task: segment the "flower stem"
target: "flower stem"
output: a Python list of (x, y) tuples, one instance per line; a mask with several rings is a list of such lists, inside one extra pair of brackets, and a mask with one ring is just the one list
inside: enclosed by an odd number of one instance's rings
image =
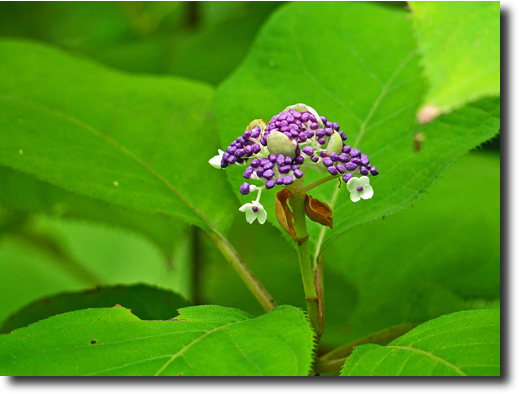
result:
[(250, 269), (241, 258), (235, 249), (225, 237), (219, 234), (204, 230), (205, 233), (208, 237), (218, 248), (249, 289), (254, 296), (258, 301), (266, 312), (268, 312), (278, 305), (276, 303), (272, 297)]
[(315, 182), (303, 188), (302, 191), (303, 192), (305, 193), (314, 188), (331, 180), (335, 179), (339, 179), (339, 176), (335, 175), (330, 175)]
[(289, 200), (293, 211), (294, 227), (297, 239), (299, 260), (303, 283), (307, 308), (308, 317), (312, 326), (318, 337), (323, 333), (323, 327), (319, 318), (319, 312), (318, 299), (315, 286), (312, 265), (310, 255), (308, 237), (308, 233), (306, 225), (305, 202), (306, 193), (295, 192), (290, 195)]

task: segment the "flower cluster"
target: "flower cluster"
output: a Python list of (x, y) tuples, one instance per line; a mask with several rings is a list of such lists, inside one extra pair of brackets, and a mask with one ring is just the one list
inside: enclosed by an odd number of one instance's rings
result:
[[(311, 169), (334, 176), (340, 176), (344, 182), (349, 183), (355, 175), (363, 175), (363, 184), (358, 184), (353, 192), (348, 186), (353, 201), (357, 201), (361, 198), (371, 198), (373, 191), (369, 193), (360, 193), (367, 188), (371, 189), (367, 175), (378, 175), (378, 169), (371, 165), (369, 157), (359, 150), (346, 144), (347, 137), (338, 124), (318, 115), (314, 109), (304, 104), (296, 104), (287, 108), (273, 117), (268, 124), (262, 120), (252, 121), (243, 134), (235, 140), (223, 151), (208, 162), (216, 168), (225, 168), (230, 165), (240, 165), (247, 166), (242, 176), (249, 180), (259, 180), (265, 184), (264, 188), (271, 189), (276, 186), (287, 187), (303, 177), (307, 170)], [(244, 195), (259, 188), (246, 182), (240, 186), (240, 192)]]

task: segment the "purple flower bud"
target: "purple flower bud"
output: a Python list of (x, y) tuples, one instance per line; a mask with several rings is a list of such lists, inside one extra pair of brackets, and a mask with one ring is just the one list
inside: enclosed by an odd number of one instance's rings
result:
[(285, 185), (289, 185), (293, 183), (293, 177), (291, 176), (287, 176), (283, 178), (283, 184)]
[(242, 158), (236, 157), (236, 162), (240, 164), (242, 164), (244, 161)]
[(269, 170), (273, 168), (274, 166), (274, 164), (272, 162), (268, 161), (263, 167), (264, 170)]
[(222, 169), (227, 167), (228, 166), (228, 162), (227, 162), (224, 160), (222, 160), (221, 163), (221, 167)]
[(307, 137), (305, 133), (300, 133), (298, 136), (298, 137), (300, 141), (301, 142), (305, 142), (307, 139)]
[(284, 164), (289, 165), (292, 163), (292, 158), (290, 156), (286, 156), (284, 162)]
[(268, 158), (261, 158), (260, 160), (260, 164), (261, 166), (265, 166), (267, 163), (271, 163), (270, 162)]
[(292, 111), (294, 112), (291, 112), (294, 118), (296, 119), (300, 119), (301, 117), (301, 113), (296, 110)]
[(324, 138), (318, 138), (317, 141), (320, 145), (324, 145), (326, 142)]
[(293, 128), (290, 133), (291, 133), (291, 137), (296, 138), (300, 137), (299, 136), (299, 132), (297, 130), (293, 130)]
[(324, 157), (323, 160), (323, 164), (327, 167), (329, 167), (333, 165), (333, 162), (331, 158), (329, 157)]
[(358, 166), (354, 163), (350, 162), (347, 162), (345, 166), (348, 171), (354, 171), (357, 167)]
[(297, 130), (300, 128), (297, 125), (297, 124), (292, 123), (288, 125), (289, 129), (293, 130)]
[(294, 176), (298, 179), (302, 177), (303, 176), (303, 172), (301, 170), (297, 169), (294, 172)]
[(310, 114), (307, 112), (306, 112), (301, 115), (301, 121), (306, 123), (309, 119), (310, 118)]
[(254, 159), (250, 162), (251, 167), (256, 168), (260, 166), (260, 160), (256, 158)]
[(338, 156), (339, 156), (336, 152), (332, 152), (330, 156), (330, 159), (334, 162), (338, 161)]
[(259, 210), (260, 209), (256, 206), (254, 206), (251, 208), (253, 212), (257, 213)]
[(240, 191), (242, 195), (247, 195), (249, 193), (250, 189), (250, 185), (246, 182), (244, 182), (240, 187)]
[(276, 184), (274, 180), (267, 180), (265, 186), (266, 184), (266, 188), (269, 189), (273, 188), (275, 185)]
[(345, 166), (342, 164), (337, 164), (337, 166), (336, 167), (339, 172), (339, 173), (344, 174), (346, 170)]
[(349, 155), (345, 153), (341, 153), (338, 157), (339, 161), (343, 163), (345, 163), (349, 161), (350, 159)]
[(325, 128), (324, 130), (326, 135), (329, 136), (331, 136), (333, 134), (333, 130), (330, 128)]
[(318, 127), (318, 123), (315, 122), (310, 125), (310, 129), (315, 130), (317, 130), (319, 126)]
[(262, 137), (260, 141), (263, 146), (267, 146), (267, 138), (263, 137)]
[(378, 169), (376, 167), (372, 166), (370, 170), (371, 174), (371, 175), (375, 176), (379, 174)]
[(226, 161), (229, 157), (231, 155), (227, 152), (224, 152), (222, 156), (222, 159)]
[(338, 173), (338, 171), (336, 167), (332, 166), (331, 166), (327, 168), (329, 169), (328, 170), (331, 175), (337, 175)]
[(231, 155), (233, 155), (236, 149), (235, 147), (231, 146), (230, 146), (226, 148), (226, 152), (230, 154)]
[(285, 156), (283, 154), (279, 154), (276, 159), (277, 164), (280, 166), (282, 166), (283, 165), (285, 160)]
[(366, 167), (362, 166), (361, 166), (359, 172), (361, 172), (359, 173), (363, 175), (367, 175), (369, 174), (369, 170)]
[(331, 128), (337, 131), (341, 128), (340, 127), (338, 123), (334, 122), (334, 124), (333, 122)]
[(357, 188), (357, 192), (358, 190), (359, 192), (363, 190), (363, 187), (362, 186), (358, 186)]
[(300, 168), (299, 167), (297, 164), (294, 164), (290, 166), (291, 170), (294, 171)]
[(360, 160), (361, 158), (361, 163), (363, 166), (367, 166), (368, 165), (370, 161), (368, 156), (364, 154), (361, 154)]
[(245, 146), (244, 150), (246, 155), (249, 156), (253, 155), (252, 154), (252, 150), (250, 146)]
[(279, 167), (279, 172), (283, 174), (285, 174), (289, 172), (290, 172), (290, 165), (284, 165)]
[(261, 151), (261, 146), (258, 144), (254, 144), (252, 147), (252, 152), (255, 154), (259, 153), (260, 149)]
[(313, 148), (310, 146), (305, 146), (302, 150), (302, 152), (309, 156), (312, 156), (314, 152)]
[(309, 116), (309, 120), (313, 122), (316, 122), (316, 119), (314, 115), (310, 113)]
[(332, 127), (333, 123), (329, 121), (327, 121), (326, 123), (325, 121), (325, 126), (328, 127)]
[(352, 146), (346, 145), (342, 148), (342, 152), (344, 153), (348, 153), (351, 151), (351, 147)]
[(262, 177), (265, 170), (262, 168), (258, 168), (256, 171), (256, 173), (258, 177)]
[(312, 138), (314, 136), (314, 132), (311, 130), (307, 130), (306, 132), (307, 138)]
[(264, 178), (268, 179), (272, 178), (275, 174), (275, 172), (271, 169), (267, 169), (269, 170), (264, 171), (263, 176)]
[(319, 156), (323, 158), (326, 157), (326, 151), (320, 151), (319, 154)]
[(254, 138), (258, 138), (260, 136), (261, 132), (261, 130), (259, 126), (255, 126), (252, 128), (251, 137)]
[(246, 140), (247, 140), (251, 137), (252, 133), (250, 130), (246, 130), (243, 135), (243, 139)]
[(305, 159), (304, 158), (303, 156), (299, 155), (297, 156), (296, 156), (294, 160), (296, 164), (301, 165), (303, 164)]
[(340, 131), (338, 132), (341, 137), (341, 138), (343, 141), (347, 140), (347, 137), (343, 131)]
[(228, 163), (230, 164), (234, 164), (236, 161), (236, 157), (232, 155), (231, 154), (227, 160)]
[(343, 178), (343, 181), (347, 183), (351, 178), (352, 180), (353, 175), (351, 173), (347, 173), (343, 176), (342, 180)]
[(289, 137), (291, 136), (291, 133), (289, 131), (290, 129), (288, 127), (284, 126), (280, 128), (281, 133), (282, 132)]
[(352, 150), (351, 148), (350, 155), (353, 157), (359, 157), (361, 153), (362, 152), (358, 149), (353, 148)]
[(244, 145), (243, 144), (245, 141), (245, 139), (241, 136), (237, 138), (236, 140), (240, 145)]
[(290, 114), (288, 114), (286, 118), (286, 120), (289, 124), (293, 122), (294, 122), (295, 118)]
[(317, 129), (315, 133), (317, 137), (324, 137), (326, 134), (324, 129)]
[(321, 119), (323, 123), (326, 123), (328, 121), (326, 117), (322, 116), (320, 116)]
[(282, 185), (283, 183), (283, 179), (285, 178), (281, 176), (279, 177), (275, 180), (276, 185), (277, 184), (278, 185)]
[(311, 160), (315, 163), (319, 161), (319, 157), (315, 155), (314, 154), (311, 158)]
[(361, 160), (358, 158), (353, 158), (352, 157), (351, 162), (357, 164), (355, 165), (359, 165), (361, 164)]

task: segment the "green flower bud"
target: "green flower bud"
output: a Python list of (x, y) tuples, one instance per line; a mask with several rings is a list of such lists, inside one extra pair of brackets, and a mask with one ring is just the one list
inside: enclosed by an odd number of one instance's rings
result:
[(272, 131), (267, 138), (267, 146), (270, 153), (277, 155), (282, 154), (285, 156), (295, 157), (295, 151), (297, 146), (297, 142), (290, 139), (282, 132)]

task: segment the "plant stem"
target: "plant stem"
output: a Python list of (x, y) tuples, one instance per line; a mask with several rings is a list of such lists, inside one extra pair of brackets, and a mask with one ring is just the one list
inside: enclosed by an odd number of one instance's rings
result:
[(335, 175), (330, 175), (315, 182), (309, 185), (308, 185), (301, 190), (302, 192), (306, 193), (310, 190), (314, 188), (331, 180), (335, 179), (339, 179), (339, 176)]
[(324, 327), (324, 279), (323, 275), (324, 257), (322, 253), (314, 263), (313, 268), (313, 275), (314, 283), (318, 300), (318, 315), (319, 325), (323, 331)]
[(306, 194), (295, 191), (291, 194), (289, 198), (293, 213), (294, 225), (298, 246), (298, 250), (299, 260), (303, 283), (307, 308), (308, 317), (312, 326), (319, 338), (323, 331), (323, 326), (319, 318), (319, 312), (318, 299), (314, 281), (314, 278), (310, 256), (307, 227), (306, 226), (305, 200)]
[(272, 297), (250, 269), (241, 258), (234, 248), (225, 237), (218, 233), (218, 234), (205, 230), (203, 230), (208, 237), (218, 248), (249, 289), (254, 296), (258, 301), (266, 312), (268, 312), (278, 305), (276, 303)]

